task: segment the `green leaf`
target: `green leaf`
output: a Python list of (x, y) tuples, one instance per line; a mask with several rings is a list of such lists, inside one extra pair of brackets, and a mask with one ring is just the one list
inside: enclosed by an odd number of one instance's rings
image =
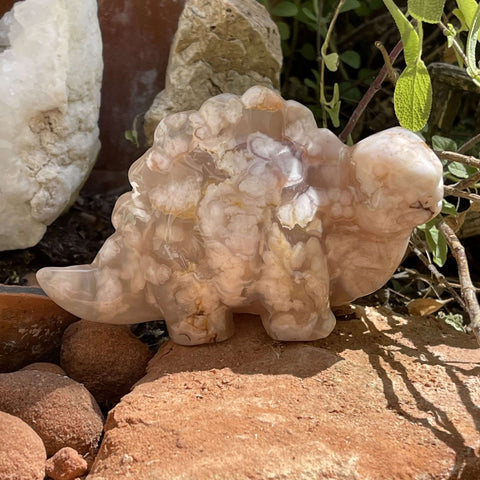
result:
[(358, 103), (362, 97), (362, 93), (358, 87), (352, 87), (352, 81), (348, 81), (346, 82), (340, 82), (339, 85), (341, 97), (345, 101), (353, 103)]
[(276, 23), (278, 24), (277, 25), (279, 32), (281, 40), (288, 40), (290, 37), (290, 28), (288, 24), (284, 22), (280, 21)]
[(435, 134), (432, 138), (432, 146), (434, 150), (441, 151), (451, 151), (456, 152), (457, 150), (457, 145), (455, 141), (447, 137), (440, 136)]
[(445, 238), (442, 232), (437, 228), (435, 224), (436, 220), (434, 219), (421, 227), (424, 232), (427, 243), (433, 255), (433, 259), (435, 263), (439, 266), (443, 266), (447, 258), (448, 250), (448, 246)]
[(315, 22), (317, 22), (317, 15), (308, 8), (303, 6), (302, 11), (306, 17)]
[(138, 138), (137, 136), (137, 132), (134, 130), (128, 130), (124, 132), (124, 135), (125, 139), (131, 142), (137, 146), (138, 148), (139, 144)]
[(456, 208), (453, 204), (449, 202), (445, 199), (442, 199), (442, 208), (441, 213), (448, 215), (452, 215), (454, 216), (458, 215), (458, 212)]
[(455, 38), (457, 34), (457, 32), (455, 28), (451, 23), (447, 23), (447, 30), (443, 33), (446, 35), (448, 48), (452, 48), (454, 43)]
[[(457, 8), (452, 10), (452, 12), (457, 18), (460, 22), (461, 26), (458, 30), (458, 32), (468, 31), (469, 29), (465, 17), (463, 13), (460, 9)], [(449, 43), (449, 48), (450, 46), (450, 41)], [(448, 40), (450, 40), (449, 37)]]
[(337, 70), (338, 66), (339, 57), (337, 53), (333, 52), (329, 54), (322, 54), (323, 59), (328, 70), (332, 72), (334, 72)]
[(441, 19), (445, 3), (446, 0), (408, 0), (408, 10), (411, 15), (419, 21), (423, 21), (429, 23), (438, 23)]
[(331, 120), (334, 127), (336, 128), (340, 126), (339, 116), (341, 103), (340, 98), (340, 94), (339, 87), (338, 83), (334, 83), (334, 89), (332, 99), (324, 106)]
[(476, 59), (476, 49), (478, 38), (480, 26), (480, 4), (475, 12), (470, 30), (468, 34), (466, 48), (466, 55), (468, 62), (466, 70), (468, 74), (472, 79), (477, 86), (480, 86), (480, 71), (477, 66)]
[(400, 33), (404, 50), (404, 56), (407, 66), (417, 61), (421, 53), (421, 46), (419, 37), (412, 24), (408, 20), (403, 13), (393, 1), (394, 0), (383, 0), (385, 5), (388, 9), (394, 20)]
[(317, 83), (313, 82), (311, 79), (307, 78), (303, 80), (305, 84), (306, 85), (311, 88), (317, 91), (319, 87)]
[(465, 30), (470, 29), (472, 26), (473, 20), (478, 6), (476, 0), (457, 0), (458, 9), (461, 14), (463, 21), (462, 20), (456, 11), (456, 8), (453, 12), (462, 23), (464, 23), (466, 27)]
[(294, 16), (298, 14), (298, 8), (296, 4), (291, 2), (285, 1), (281, 1), (283, 2), (278, 3), (273, 9), (271, 13), (273, 16), (286, 17), (296, 17)]
[(361, 62), (361, 58), (359, 54), (355, 51), (353, 50), (347, 50), (341, 54), (340, 55), (340, 60), (342, 61), (351, 67), (357, 69), (360, 67)]
[(315, 48), (312, 44), (308, 43), (304, 43), (300, 51), (302, 55), (306, 60), (310, 61), (314, 61), (317, 57), (317, 53)]
[(361, 5), (361, 3), (357, 0), (346, 0), (340, 10), (340, 13), (343, 13), (360, 7)]
[(316, 81), (319, 85), (321, 80), (320, 76), (320, 73), (315, 69), (311, 69), (311, 72), (315, 78)]
[(447, 168), (449, 172), (457, 178), (462, 179), (468, 178), (469, 177), (469, 173), (466, 167), (466, 166), (461, 163), (457, 162), (452, 162), (448, 164)]
[(408, 65), (397, 80), (394, 95), (394, 106), (396, 115), (400, 123), (403, 127), (413, 131), (418, 131), (422, 129), (428, 120), (430, 113), (432, 101), (432, 89), (430, 77), (427, 69), (423, 61), (421, 59), (413, 65)]
[(332, 107), (326, 107), (327, 112), (331, 120), (334, 127), (337, 128), (340, 126), (339, 114), (340, 112), (341, 103), (340, 101), (337, 103)]

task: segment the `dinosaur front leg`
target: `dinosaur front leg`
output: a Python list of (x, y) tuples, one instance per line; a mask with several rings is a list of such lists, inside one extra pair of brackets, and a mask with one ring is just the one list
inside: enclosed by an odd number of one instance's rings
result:
[(278, 225), (274, 224), (267, 243), (268, 247), (262, 256), (263, 262), (260, 279), (255, 286), (255, 291), (260, 297), (266, 312), (262, 314), (262, 320), (267, 333), (272, 337), (279, 340), (294, 341), (307, 341), (326, 337), (331, 332), (335, 325), (335, 318), (329, 307), (329, 277), (326, 259), (318, 239), (314, 237), (309, 238), (306, 242), (298, 242), (292, 246)]

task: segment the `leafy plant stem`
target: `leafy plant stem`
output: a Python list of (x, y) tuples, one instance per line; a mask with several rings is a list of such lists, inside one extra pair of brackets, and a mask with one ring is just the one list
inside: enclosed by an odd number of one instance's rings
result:
[[(451, 39), (453, 48), (454, 48), (457, 53), (461, 58), (466, 66), (467, 64), (468, 66), (468, 60), (461, 46), (457, 41), (456, 39), (452, 37)], [(441, 29), (445, 36), (448, 36), (449, 30), (446, 25), (442, 22), (440, 21), (438, 24), (439, 28)]]
[(458, 272), (460, 281), (462, 298), (464, 299), (466, 309), (470, 319), (470, 328), (480, 346), (480, 307), (476, 295), (476, 290), (473, 284), (470, 276), (468, 263), (464, 248), (451, 227), (445, 221), (440, 223), (439, 227), (446, 239), (452, 253), (457, 263)]
[[(356, 107), (343, 131), (339, 135), (340, 140), (345, 142), (353, 130), (364, 111), (377, 92), (380, 90), (381, 86), (387, 75), (388, 71), (388, 67), (384, 65), (379, 72), (377, 76), (370, 86), (369, 88)], [(402, 50), (403, 46), (401, 41), (399, 41), (392, 50), (389, 56), (390, 63), (392, 65)]]
[(468, 73), (477, 86), (480, 86), (480, 70), (477, 65), (476, 60), (476, 49), (480, 27), (480, 4), (477, 8), (468, 34), (466, 46), (466, 56), (468, 60), (465, 64), (467, 73)]
[[(329, 25), (323, 44), (320, 50), (321, 55), (320, 74), (320, 98), (319, 100), (322, 107), (323, 114), (323, 126), (327, 128), (326, 108), (329, 102), (326, 101), (325, 93), (324, 89), (325, 85), (325, 62), (324, 58), (327, 54), (327, 51), (331, 36), (337, 19), (341, 9), (346, 0), (339, 0), (339, 1)], [(321, 13), (319, 9), (319, 18), (321, 17)]]
[(384, 60), (384, 63), (387, 69), (387, 74), (392, 84), (395, 85), (395, 84), (397, 80), (397, 76), (393, 68), (389, 55), (384, 46), (380, 41), (375, 41), (375, 45), (380, 51)]

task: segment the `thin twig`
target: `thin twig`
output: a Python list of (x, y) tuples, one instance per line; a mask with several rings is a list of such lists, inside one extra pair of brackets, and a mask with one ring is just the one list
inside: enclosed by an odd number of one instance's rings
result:
[(480, 201), (480, 195), (463, 191), (458, 189), (457, 188), (446, 185), (444, 185), (444, 194), (445, 196), (449, 196), (449, 195), (467, 199), (476, 202)]
[[(429, 284), (429, 285), (435, 281), (438, 286), (442, 286), (446, 287), (447, 285), (444, 283), (442, 283), (438, 280), (422, 274), (413, 269), (401, 266), (399, 268), (399, 273), (392, 276), (392, 278), (397, 278), (397, 275), (404, 273), (417, 279), (419, 279)], [(461, 284), (457, 283), (451, 279), (444, 277), (447, 284), (454, 289), (461, 289)], [(480, 293), (480, 288), (474, 286), (476, 293)], [(460, 306), (464, 303), (459, 303)], [(460, 300), (463, 301), (460, 296)]]
[(397, 75), (394, 69), (393, 68), (389, 55), (384, 46), (380, 41), (375, 41), (375, 45), (380, 51), (384, 60), (384, 63), (387, 69), (387, 74), (391, 83), (395, 86), (397, 79)]
[[(340, 47), (345, 47), (352, 43), (352, 38), (354, 41), (362, 37), (360, 34), (362, 30), (366, 29), (377, 23), (381, 25), (385, 25), (387, 20), (391, 22), (392, 18), (389, 12), (383, 14), (374, 16), (372, 19), (361, 22), (359, 26), (355, 28), (341, 38), (338, 45)], [(407, 8), (400, 8), (405, 14)]]
[[(462, 59), (465, 65), (469, 65), (469, 62), (461, 46), (457, 41), (455, 37), (450, 36), (450, 37), (452, 41), (452, 45), (454, 49)], [(447, 27), (441, 22), (439, 22), (438, 25), (439, 27), (447, 38), (449, 38), (448, 37), (450, 33)]]
[(464, 155), (460, 153), (448, 151), (434, 151), (440, 159), (451, 161), (455, 161), (460, 163), (478, 168), (480, 168), (480, 160), (474, 156), (470, 156)]
[(477, 172), (469, 177), (453, 185), (453, 187), (454, 187), (459, 190), (463, 190), (471, 187), (480, 181), (480, 172)]
[(462, 309), (465, 309), (466, 307), (465, 303), (462, 298), (454, 289), (450, 284), (442, 273), (438, 271), (438, 270), (433, 263), (431, 263), (424, 253), (419, 249), (415, 242), (414, 238), (413, 236), (409, 246), (412, 250), (427, 268), (440, 285), (444, 286), (452, 296), (455, 299)]
[(458, 153), (459, 153), (463, 154), (467, 152), (477, 144), (480, 143), (480, 133), (473, 137), (465, 143), (458, 149)]
[(451, 227), (445, 222), (441, 222), (438, 227), (444, 235), (453, 255), (456, 260), (461, 287), (461, 293), (465, 303), (466, 310), (470, 318), (470, 323), (469, 327), (480, 346), (480, 307), (476, 295), (476, 291), (470, 277), (469, 268), (467, 259), (464, 248)]
[[(364, 111), (374, 96), (380, 89), (383, 82), (387, 75), (388, 71), (387, 66), (384, 65), (371, 85), (356, 107), (343, 131), (340, 133), (339, 137), (341, 141), (345, 142), (353, 130)], [(401, 41), (399, 41), (392, 50), (389, 56), (392, 65), (402, 50), (403, 46)]]

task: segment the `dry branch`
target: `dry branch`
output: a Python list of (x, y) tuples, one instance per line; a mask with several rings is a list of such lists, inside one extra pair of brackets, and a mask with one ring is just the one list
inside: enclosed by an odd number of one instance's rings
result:
[[(348, 139), (359, 119), (370, 102), (375, 95), (380, 89), (383, 82), (387, 76), (389, 70), (386, 64), (384, 65), (373, 82), (370, 86), (367, 91), (358, 104), (351, 116), (347, 124), (338, 137), (344, 142)], [(389, 58), (392, 65), (398, 56), (403, 49), (403, 45), (401, 41), (399, 41), (390, 53)]]
[(462, 297), (464, 299), (466, 310), (470, 318), (470, 326), (469, 326), (480, 346), (480, 306), (476, 294), (476, 290), (470, 277), (469, 268), (467, 259), (464, 248), (451, 227), (445, 222), (441, 222), (438, 227), (444, 235), (457, 264)]
[(444, 186), (444, 192), (445, 196), (449, 196), (449, 195), (467, 199), (476, 202), (480, 201), (480, 195), (463, 191), (451, 186), (445, 185)]
[(456, 152), (446, 151), (434, 151), (440, 159), (451, 161), (455, 161), (460, 163), (478, 168), (480, 168), (480, 160), (473, 156), (469, 156), (461, 154)]

